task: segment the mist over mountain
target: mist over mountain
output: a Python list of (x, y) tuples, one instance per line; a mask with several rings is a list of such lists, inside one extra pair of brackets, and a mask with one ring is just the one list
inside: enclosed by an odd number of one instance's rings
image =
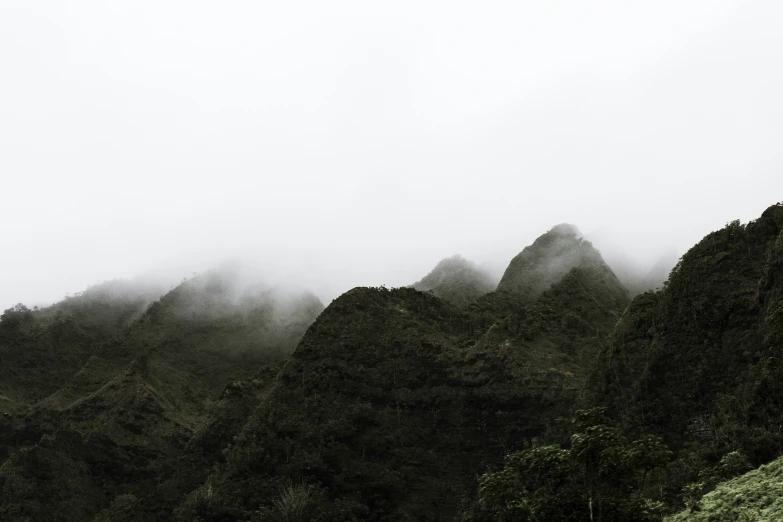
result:
[(498, 291), (512, 292), (530, 300), (534, 299), (576, 267), (604, 263), (599, 252), (593, 248), (592, 244), (582, 238), (581, 234), (575, 226), (561, 223), (539, 237), (512, 259), (498, 285)]
[(90, 287), (84, 291), (46, 308), (31, 310), (22, 304), (6, 310), (0, 318), (0, 344), (4, 364), (0, 368), (0, 409), (7, 411), (25, 408), (55, 392), (66, 382), (68, 378), (88, 361), (97, 346), (120, 334), (142, 315), (150, 304), (165, 291), (162, 287), (150, 283), (115, 280)]
[[(137, 489), (158, 477), (203, 423), (224, 389), (236, 380), (251, 379), (288, 356), (324, 306), (313, 295), (255, 284), (250, 286), (234, 271), (216, 270), (183, 282), (154, 302), (134, 300), (140, 290), (131, 284), (114, 282), (107, 287), (95, 288), (43, 310), (16, 309), (7, 311), (0, 322), (0, 353), (3, 359), (1, 410), (7, 423), (0, 434), (0, 455), (8, 456), (27, 446), (54, 453), (51, 463), (81, 472), (80, 478), (64, 475), (64, 481), (78, 482), (72, 511), (65, 511), (63, 520), (76, 519), (109, 492), (132, 483)], [(67, 485), (56, 480), (52, 483), (35, 482), (41, 487), (34, 497), (24, 497), (20, 504), (37, 517), (54, 517), (38, 504), (46, 501), (48, 488)], [(63, 432), (63, 446), (36, 446), (41, 436)], [(87, 477), (106, 466), (120, 466), (96, 483)], [(139, 472), (122, 474), (132, 460)], [(6, 468), (5, 477), (13, 476), (14, 470)], [(103, 329), (94, 327), (101, 318)], [(128, 319), (118, 325), (118, 316)], [(27, 477), (39, 482), (45, 477)]]
[(676, 254), (670, 253), (658, 259), (645, 275), (637, 287), (640, 294), (644, 291), (661, 289), (668, 280), (671, 272), (676, 266), (680, 259)]
[(630, 295), (634, 297), (647, 291), (660, 289), (667, 280), (671, 271), (679, 261), (679, 256), (670, 252), (660, 256), (654, 263), (648, 266), (618, 252), (613, 252), (607, 261), (621, 282), (629, 291)]
[(497, 281), (484, 269), (458, 255), (441, 260), (429, 274), (413, 285), (416, 290), (430, 292), (439, 297), (459, 306), (463, 306), (492, 291), (497, 287)]
[(0, 2), (0, 437), (0, 522), (782, 522), (783, 479), (783, 221), (783, 67), (783, 3), (770, 1), (536, 2), (190, 1), (81, 2), (6, 0)]
[[(311, 292), (276, 283), (249, 267), (230, 263), (185, 280), (169, 290), (142, 281), (109, 281), (45, 308), (30, 310), (22, 304), (5, 311), (0, 323), (0, 518), (11, 520), (83, 521), (194, 520), (507, 520), (589, 520), (599, 497), (604, 520), (688, 520), (693, 512), (724, 521), (749, 512), (775, 521), (780, 507), (754, 493), (777, 485), (780, 430), (777, 353), (781, 348), (781, 248), (783, 205), (774, 205), (749, 224), (734, 222), (700, 240), (669, 272), (670, 257), (663, 258), (646, 274), (628, 269), (621, 278), (574, 225), (556, 225), (512, 257), (497, 288), (485, 270), (457, 255), (443, 260), (412, 288), (356, 287), (325, 307)], [(729, 509), (722, 499), (739, 494), (755, 499)]]

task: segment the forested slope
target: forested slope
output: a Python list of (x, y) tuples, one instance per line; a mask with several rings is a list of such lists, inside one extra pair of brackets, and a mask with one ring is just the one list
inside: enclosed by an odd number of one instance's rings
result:
[[(230, 449), (225, 463), (175, 511), (179, 519), (239, 520), (257, 517), (265, 521), (286, 518), (286, 498), (298, 495), (309, 498), (302, 519), (343, 520), (439, 520), (457, 517), (474, 503), (477, 473), (502, 463), (503, 456), (522, 440), (546, 434), (559, 416), (569, 414), (582, 393), (600, 341), (610, 330), (628, 303), (627, 292), (596, 253), (584, 257), (536, 301), (516, 292), (490, 293), (462, 310), (436, 297), (410, 289), (356, 288), (339, 297), (319, 316), (282, 370), (269, 397), (261, 404)], [(204, 494), (207, 488), (215, 493), (208, 501)]]
[[(216, 404), (231, 382), (255, 379), (266, 367), (291, 354), (305, 330), (323, 308), (315, 296), (260, 288), (245, 292), (229, 274), (212, 272), (183, 283), (154, 303), (126, 328), (104, 342), (92, 346), (85, 362), (53, 394), (3, 420), (0, 446), (10, 458), (0, 468), (0, 517), (29, 517), (33, 520), (83, 520), (92, 517), (117, 495), (127, 494), (143, 500), (151, 496), (159, 483), (177, 471), (177, 462), (192, 438), (203, 431), (205, 423), (213, 425), (220, 408)], [(60, 496), (50, 494), (78, 486), (79, 491), (68, 495), (69, 509), (63, 512)], [(139, 502), (137, 507), (148, 509), (147, 503)]]
[(740, 452), (754, 467), (783, 453), (781, 425), (783, 355), (783, 206), (777, 205), (767, 209), (759, 219), (744, 225), (735, 222), (707, 236), (683, 256), (663, 290), (638, 296), (625, 313), (606, 344), (596, 370), (596, 401), (608, 405), (628, 432), (660, 434), (679, 454), (678, 461), (684, 471), (680, 480), (698, 481), (698, 472), (718, 464), (724, 456), (734, 451)]

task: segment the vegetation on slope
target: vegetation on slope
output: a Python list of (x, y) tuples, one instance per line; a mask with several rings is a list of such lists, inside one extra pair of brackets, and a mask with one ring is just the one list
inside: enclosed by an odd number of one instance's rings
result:
[[(675, 520), (709, 520), (749, 514), (774, 520), (776, 504), (761, 499), (761, 487), (778, 488), (777, 463), (719, 485), (783, 453), (780, 425), (783, 331), (783, 206), (776, 205), (745, 227), (736, 222), (704, 239), (683, 257), (662, 291), (644, 293), (633, 300), (599, 253), (570, 226), (557, 226), (512, 260), (498, 290), (455, 303), (415, 289), (354, 288), (324, 310), (313, 296), (281, 293), (261, 287), (246, 292), (225, 274), (208, 274), (181, 285), (141, 313), (89, 327), (76, 319), (72, 331), (102, 332), (93, 343), (74, 342), (74, 361), (66, 360), (49, 396), (44, 388), (25, 391), (5, 373), (10, 392), (34, 405), (0, 418), (0, 518), (27, 520), (253, 520), (457, 520), (480, 522), (492, 520), (655, 520), (686, 506)], [(8, 311), (0, 325), (0, 347), (11, 354), (30, 339), (51, 339), (52, 333), (31, 333), (57, 315), (19, 309)], [(465, 290), (448, 277), (442, 288)], [(736, 506), (739, 490), (750, 499)]]
[(480, 481), (480, 511), (472, 518), (505, 521), (532, 522), (553, 520), (564, 521), (598, 520), (608, 522), (626, 522), (659, 520), (663, 504), (647, 496), (652, 490), (651, 485), (660, 485), (666, 478), (662, 470), (673, 455), (657, 436), (649, 436), (630, 442), (618, 427), (607, 424), (604, 408), (577, 411), (574, 420), (576, 431), (571, 437), (567, 448), (559, 445), (537, 446), (508, 455), (506, 465), (502, 470), (485, 474)]
[(710, 234), (683, 256), (663, 290), (636, 297), (611, 335), (597, 367), (595, 401), (606, 403), (629, 434), (660, 434), (677, 454), (668, 488), (670, 506), (693, 494), (695, 483), (714, 484), (716, 480), (704, 480), (733, 451), (754, 466), (768, 462), (783, 451), (781, 420), (783, 366), (780, 352), (783, 347), (783, 208), (779, 204), (766, 210), (759, 219), (744, 225), (734, 222), (718, 232)]
[[(134, 495), (133, 510), (158, 509), (149, 503), (161, 482), (177, 472), (178, 457), (197, 444), (188, 445), (216, 415), (216, 403), (228, 384), (240, 380), (253, 381), (265, 365), (288, 356), (322, 307), (316, 297), (262, 289), (244, 293), (227, 274), (212, 273), (187, 281), (150, 306), (147, 311), (120, 334), (93, 348), (86, 362), (55, 393), (4, 422), (0, 445), (9, 459), (0, 471), (0, 518), (20, 512), (34, 520), (73, 520), (87, 517), (62, 514), (58, 497), (45, 494), (62, 486), (67, 491), (69, 475), (45, 472), (17, 474), (18, 470), (38, 469), (37, 456), (45, 452), (54, 452), (50, 458), (83, 470), (85, 478), (80, 496), (87, 502), (75, 511), (94, 514), (116, 496), (127, 493)], [(58, 443), (46, 450), (40, 446), (40, 436), (57, 438), (71, 432), (73, 442), (61, 447)]]
[(97, 346), (119, 334), (141, 315), (149, 304), (163, 293), (159, 286), (116, 280), (93, 286), (85, 291), (46, 308), (31, 310), (21, 303), (5, 311), (0, 318), (0, 359), (4, 362), (0, 366), (0, 412), (10, 413), (24, 409), (58, 390), (70, 376), (85, 364)]
[(568, 224), (559, 224), (538, 238), (512, 259), (501, 280), (498, 285), (498, 291), (513, 292), (530, 300), (534, 299), (567, 274), (572, 268), (585, 264), (590, 265), (604, 262), (600, 255), (590, 242), (583, 239), (575, 226)]
[(698, 502), (693, 502), (689, 508), (678, 514), (667, 519), (667, 522), (777, 522), (783, 519), (783, 457), (743, 475), (718, 485), (715, 490), (707, 494)]
[(331, 520), (440, 520), (470, 512), (475, 496), (477, 474), (491, 466), (500, 465), (505, 454), (522, 440), (545, 435), (558, 416), (570, 413), (586, 382), (591, 359), (628, 302), (627, 293), (599, 257), (593, 263), (582, 262), (532, 304), (510, 292), (490, 293), (464, 309), (413, 289), (357, 288), (339, 297), (318, 317), (278, 377), (276, 386), (229, 448), (230, 458), (175, 511), (180, 520), (285, 520), (288, 498), (298, 495), (309, 498), (300, 516)]
[[(684, 256), (662, 291), (637, 296), (614, 330), (595, 367), (593, 391), (585, 397), (584, 404), (606, 403), (618, 427), (602, 424), (574, 432), (568, 445), (533, 446), (511, 455), (504, 469), (486, 474), (481, 481), (481, 505), (472, 520), (594, 520), (594, 499), (603, 497), (598, 517), (602, 520), (660, 520), (661, 513), (685, 504), (689, 508), (675, 520), (775, 520), (783, 518), (783, 510), (761, 488), (780, 489), (775, 465), (761, 479), (754, 473), (719, 486), (715, 492), (699, 498), (718, 484), (780, 454), (781, 400), (777, 384), (783, 376), (778, 361), (783, 342), (783, 205), (769, 208), (760, 219), (743, 226), (736, 222), (707, 237)], [(592, 463), (577, 458), (585, 444), (591, 449)], [(667, 442), (675, 451), (676, 458), (667, 464), (669, 452)], [(645, 483), (655, 467), (656, 484)]]
[(444, 299), (458, 306), (464, 306), (474, 301), (483, 295), (493, 291), (497, 287), (497, 282), (489, 273), (467, 260), (458, 255), (441, 260), (431, 272), (421, 280), (413, 285), (416, 290), (430, 292), (437, 297)]

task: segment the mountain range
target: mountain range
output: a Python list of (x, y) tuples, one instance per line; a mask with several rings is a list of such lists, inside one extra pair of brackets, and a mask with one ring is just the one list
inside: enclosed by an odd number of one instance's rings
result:
[(512, 259), (500, 280), (461, 256), (446, 258), (409, 288), (353, 288), (325, 307), (313, 294), (260, 283), (249, 285), (230, 269), (207, 272), (170, 289), (119, 281), (101, 284), (49, 307), (31, 310), (20, 304), (4, 312), (0, 324), (0, 519), (14, 521), (254, 521), (551, 520), (588, 521), (781, 520), (783, 507), (772, 492), (783, 488), (780, 459), (783, 447), (783, 205), (777, 203), (749, 224), (734, 222), (702, 239), (675, 263), (664, 258), (647, 273), (615, 271), (574, 225), (560, 224), (547, 231)]

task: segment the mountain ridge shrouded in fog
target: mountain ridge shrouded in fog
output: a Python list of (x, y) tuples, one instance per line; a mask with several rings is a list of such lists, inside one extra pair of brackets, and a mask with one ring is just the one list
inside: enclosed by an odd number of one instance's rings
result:
[[(137, 520), (216, 521), (455, 519), (470, 522), (537, 519), (587, 521), (599, 494), (605, 520), (652, 522), (669, 515), (683, 520), (682, 505), (728, 521), (741, 512), (781, 514), (774, 503), (757, 498), (742, 508), (724, 506), (727, 495), (773, 487), (781, 454), (777, 353), (783, 342), (782, 262), (783, 206), (775, 204), (748, 225), (732, 222), (688, 249), (659, 290), (647, 290), (634, 298), (598, 250), (571, 225), (559, 225), (542, 234), (512, 258), (496, 291), (484, 271), (462, 257), (446, 258), (422, 279), (430, 288), (356, 287), (324, 307), (310, 292), (287, 289), (234, 264), (187, 279), (169, 291), (113, 281), (39, 311), (20, 306), (5, 312), (0, 324), (0, 518), (62, 521)], [(666, 268), (651, 271), (659, 279)]]
[(530, 300), (534, 299), (569, 272), (572, 268), (588, 263), (603, 262), (599, 253), (590, 243), (583, 239), (582, 235), (574, 225), (566, 224), (559, 224), (540, 236), (529, 246), (512, 259), (498, 285), (498, 290), (512, 292)]
[(783, 522), (783, 375), (783, 203), (783, 66), (783, 3), (766, 0), (475, 2), (365, 2), (357, 0), (274, 2), (2, 0), (0, 9), (0, 522)]

